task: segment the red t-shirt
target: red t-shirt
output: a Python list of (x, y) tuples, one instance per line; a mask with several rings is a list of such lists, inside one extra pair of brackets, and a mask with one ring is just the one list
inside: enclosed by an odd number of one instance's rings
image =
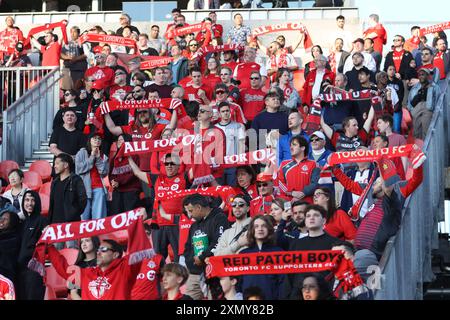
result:
[[(184, 172), (183, 172), (172, 177), (168, 177), (165, 175), (160, 174), (155, 183), (155, 193), (163, 192), (183, 190), (187, 189), (187, 182), (184, 175)], [(183, 205), (183, 198), (177, 198), (170, 200), (162, 200), (158, 201), (161, 206), (167, 214), (173, 215), (182, 213)]]
[(57, 42), (55, 42), (47, 46), (41, 46), (42, 60), (41, 66), (54, 66), (58, 67), (60, 64), (61, 45)]
[(86, 70), (85, 75), (85, 77), (93, 77), (94, 81), (98, 81), (99, 80), (103, 82), (106, 86), (110, 86), (114, 84), (114, 74), (115, 76), (114, 70), (109, 67), (105, 66), (105, 67), (94, 66)]
[(8, 294), (9, 294), (14, 301), (16, 297), (15, 296), (14, 283), (13, 285), (12, 281), (5, 277), (0, 274), (0, 299), (3, 299), (7, 293)]
[(443, 58), (443, 52), (437, 52), (434, 58), (434, 66), (439, 69), (440, 73), (440, 80), (446, 79), (444, 78), (446, 77), (445, 70), (445, 66)]
[(210, 87), (211, 92), (214, 92), (215, 88), (216, 85), (222, 82), (220, 77), (214, 74), (210, 74), (208, 75), (203, 77), (203, 83)]
[(264, 101), (265, 93), (260, 89), (256, 89), (248, 88), (242, 90), (240, 96), (239, 105), (241, 106), (246, 119), (252, 121), (258, 113), (259, 114), (263, 110), (265, 105)]
[(160, 272), (163, 261), (163, 256), (156, 254), (153, 258), (149, 259), (144, 259), (142, 263), (140, 271), (136, 278), (136, 281), (132, 289), (131, 294), (131, 300), (157, 300), (161, 298), (159, 293), (158, 286), (161, 276)]
[[(231, 121), (243, 124), (245, 125), (247, 121), (241, 107), (238, 104), (234, 103), (229, 103), (230, 107), (231, 119)], [(219, 112), (218, 108), (219, 109), (218, 105), (216, 101), (213, 101), (213, 109), (217, 110), (218, 114)], [(220, 120), (220, 113), (219, 115), (219, 119), (214, 123), (218, 123)]]
[(401, 50), (401, 51), (394, 50), (393, 53), (393, 60), (396, 71), (397, 72), (399, 72), (402, 59), (405, 52), (405, 50)]
[(197, 101), (203, 104), (208, 104), (203, 99), (202, 100), (198, 94), (198, 92), (201, 88), (201, 90), (205, 91), (206, 96), (210, 101), (212, 98), (212, 91), (208, 85), (203, 84), (198, 88), (194, 88), (191, 83), (191, 85), (188, 84), (185, 88), (184, 86), (185, 94), (184, 98), (190, 101)]
[(239, 86), (240, 89), (250, 88), (250, 76), (253, 71), (255, 71), (259, 72), (261, 67), (260, 66), (260, 65), (255, 62), (250, 62), (248, 63), (239, 63), (236, 67), (234, 71), (233, 77), (237, 80), (241, 81), (241, 83)]
[(371, 39), (374, 41), (374, 50), (379, 52), (382, 56), (383, 52), (383, 45), (386, 44), (387, 40), (387, 34), (385, 28), (380, 23), (375, 26), (375, 27), (367, 29), (364, 33), (364, 37), (368, 34), (374, 32), (378, 35), (376, 37)]
[(96, 166), (94, 166), (90, 171), (91, 183), (91, 187), (92, 189), (103, 188), (102, 180), (101, 179), (100, 175)]
[(178, 81), (178, 85), (184, 88), (191, 83), (192, 79), (190, 76), (187, 76), (182, 79)]

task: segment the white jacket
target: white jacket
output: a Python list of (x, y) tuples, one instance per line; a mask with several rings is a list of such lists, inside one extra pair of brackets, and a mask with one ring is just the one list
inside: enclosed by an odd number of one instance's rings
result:
[(241, 250), (247, 247), (241, 247), (237, 240), (240, 237), (236, 237), (242, 230), (246, 226), (250, 223), (251, 218), (247, 218), (241, 222), (236, 221), (229, 229), (225, 230), (221, 237), (219, 238), (217, 246), (214, 252), (214, 255), (217, 256), (235, 254)]

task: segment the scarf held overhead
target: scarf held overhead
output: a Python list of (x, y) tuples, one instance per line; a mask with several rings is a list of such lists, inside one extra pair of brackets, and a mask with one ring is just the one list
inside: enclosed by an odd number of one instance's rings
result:
[(438, 24), (426, 27), (420, 29), (420, 36), (437, 32), (445, 30), (450, 29), (450, 21), (446, 21), (448, 22), (443, 22)]
[(191, 60), (194, 59), (200, 58), (205, 55), (209, 53), (222, 52), (239, 50), (237, 51), (243, 51), (245, 47), (241, 45), (237, 44), (223, 44), (225, 45), (211, 46), (203, 47), (201, 48), (192, 56)]
[(270, 33), (277, 32), (298, 30), (304, 33), (303, 44), (306, 50), (310, 49), (314, 45), (307, 29), (303, 24), (299, 23), (285, 23), (283, 24), (279, 24), (263, 26), (258, 27), (253, 29), (252, 33), (252, 37), (256, 37)]
[(140, 64), (140, 69), (142, 70), (146, 70), (153, 69), (159, 67), (165, 67), (175, 59), (172, 57), (154, 57), (148, 58), (147, 56), (146, 61), (142, 61)]
[(179, 28), (175, 28), (174, 30), (170, 30), (166, 35), (167, 39), (172, 39), (178, 36), (181, 36), (202, 31), (204, 28), (204, 23), (196, 23), (198, 24), (193, 24), (188, 26)]
[(167, 98), (161, 98), (163, 99), (145, 100), (131, 100), (119, 101), (113, 100), (104, 102), (99, 106), (101, 110), (102, 115), (118, 110), (127, 110), (146, 109), (161, 108), (170, 109), (174, 109), (178, 107), (182, 104), (179, 99)]
[(145, 241), (146, 237), (145, 231), (143, 226), (143, 222), (140, 218), (142, 208), (138, 208), (133, 210), (122, 213), (106, 218), (66, 223), (52, 224), (47, 227), (42, 234), (37, 244), (33, 257), (28, 264), (29, 268), (43, 275), (45, 274), (44, 264), (45, 258), (46, 246), (54, 243), (63, 242), (110, 233), (117, 231), (128, 229), (129, 237), (134, 240), (130, 242), (129, 247), (130, 256), (129, 260), (131, 264), (135, 263), (141, 255), (150, 256), (153, 254), (149, 241)]
[(36, 34), (44, 31), (53, 29), (57, 28), (61, 28), (62, 35), (64, 42), (64, 43), (68, 43), (67, 31), (66, 30), (68, 22), (67, 20), (62, 20), (62, 21), (54, 23), (50, 23), (30, 29), (27, 38), (24, 42), (24, 48), (28, 47), (30, 43), (31, 37)]
[(84, 34), (80, 36), (79, 40), (78, 40), (80, 45), (86, 42), (90, 42), (97, 43), (97, 42), (106, 43), (112, 45), (116, 45), (130, 47), (136, 47), (136, 41), (132, 39), (125, 38), (120, 36), (116, 36), (99, 34)]
[(194, 189), (188, 189), (173, 191), (158, 192), (156, 195), (156, 200), (170, 200), (174, 199), (183, 198), (189, 195), (195, 194), (199, 194), (207, 196), (220, 197), (224, 200), (227, 200), (235, 196), (237, 192), (234, 188), (227, 186), (218, 186), (214, 187), (202, 187)]

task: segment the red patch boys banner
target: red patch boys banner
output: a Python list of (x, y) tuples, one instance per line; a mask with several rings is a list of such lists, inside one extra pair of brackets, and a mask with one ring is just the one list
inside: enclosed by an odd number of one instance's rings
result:
[(420, 29), (420, 34), (421, 36), (445, 30), (450, 29), (450, 21), (446, 21), (448, 22), (443, 22), (438, 24), (426, 27)]
[(172, 57), (150, 57), (152, 58), (145, 57), (146, 61), (142, 61), (140, 64), (140, 69), (142, 70), (146, 70), (153, 69), (159, 67), (165, 67), (175, 59)]
[(303, 24), (299, 23), (286, 23), (282, 24), (279, 24), (263, 26), (258, 27), (253, 29), (252, 33), (252, 37), (255, 37), (274, 32), (289, 31), (298, 30), (303, 31), (305, 35), (303, 40), (303, 44), (305, 49), (310, 49), (313, 45), (312, 40), (306, 28)]
[(80, 45), (86, 42), (92, 42), (96, 43), (97, 42), (106, 43), (112, 45), (116, 45), (130, 47), (136, 47), (136, 41), (132, 39), (125, 38), (120, 36), (116, 36), (99, 34), (84, 34), (80, 36), (79, 40), (78, 40)]

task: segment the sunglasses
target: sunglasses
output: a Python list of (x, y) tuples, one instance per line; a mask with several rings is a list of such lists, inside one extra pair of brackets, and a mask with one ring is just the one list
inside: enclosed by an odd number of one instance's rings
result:
[(222, 90), (219, 90), (214, 93), (219, 94), (223, 94), (226, 92)]
[(322, 141), (322, 139), (312, 139), (309, 141), (314, 142)]
[(268, 183), (259, 183), (261, 184), (257, 184), (257, 186), (258, 188), (263, 187), (267, 187), (268, 185)]
[(97, 252), (101, 252), (106, 253), (104, 252), (110, 251), (114, 252), (116, 251), (112, 249), (104, 246), (100, 246), (97, 250)]
[(260, 80), (260, 78), (258, 77), (251, 77), (250, 80)]
[(176, 163), (172, 162), (167, 162), (163, 164), (166, 166), (176, 166)]
[(191, 47), (198, 46), (198, 44), (190, 44), (189, 46)]
[(234, 208), (235, 208), (237, 207), (242, 208), (246, 206), (246, 203), (242, 203), (243, 202), (239, 203), (234, 203), (230, 205)]
[(71, 95), (71, 93), (69, 92), (65, 93), (64, 96), (66, 96), (66, 97)]

